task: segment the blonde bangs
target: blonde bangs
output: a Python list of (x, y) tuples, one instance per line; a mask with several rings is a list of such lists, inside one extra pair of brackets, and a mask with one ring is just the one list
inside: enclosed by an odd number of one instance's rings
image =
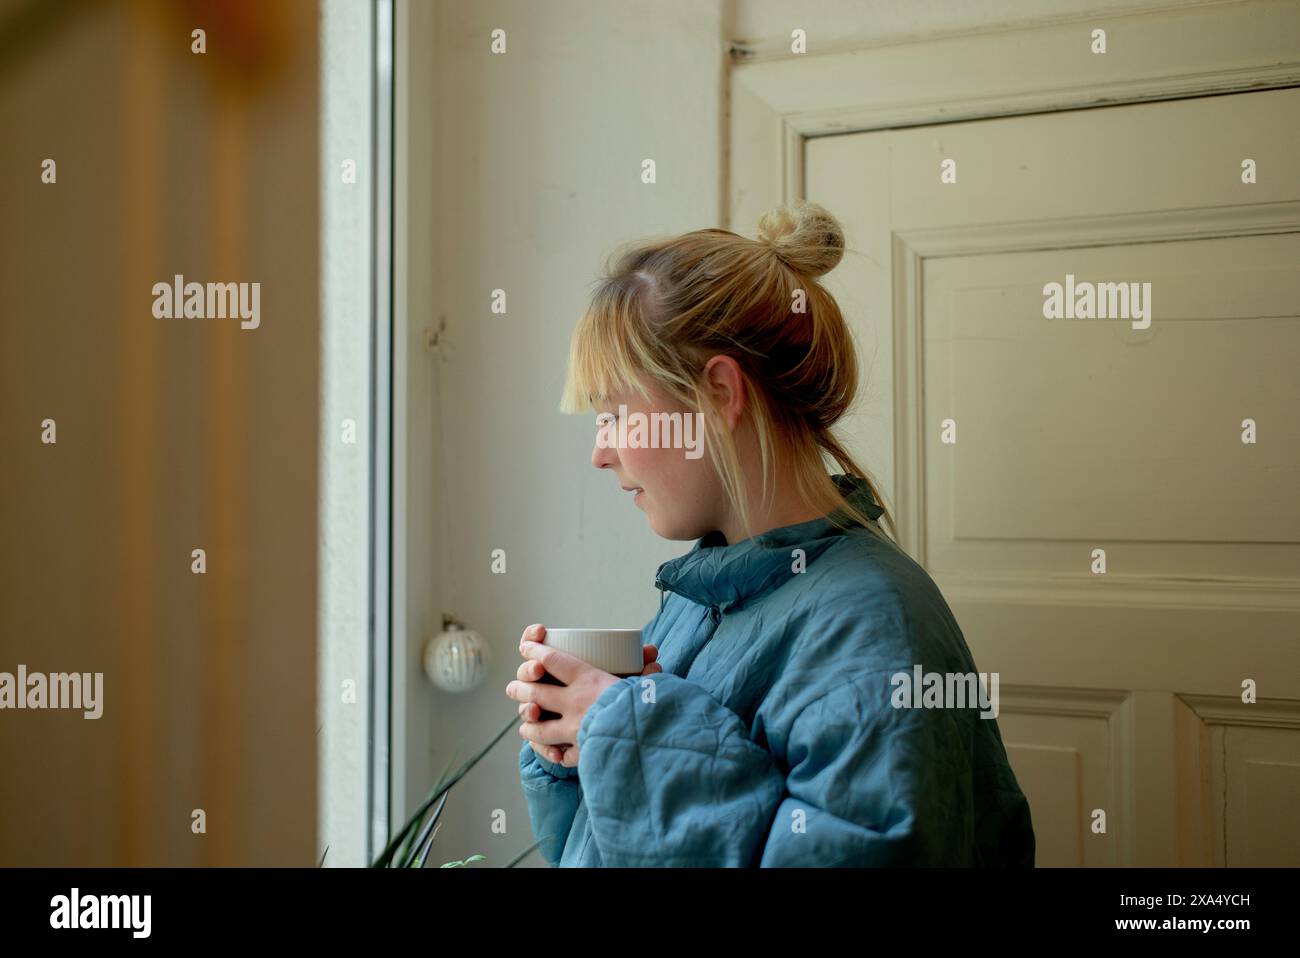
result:
[(629, 297), (622, 297), (607, 284), (595, 296), (591, 305), (575, 328), (571, 339), (568, 369), (558, 411), (567, 414), (585, 413), (617, 393), (634, 390), (648, 399), (644, 379), (651, 366), (640, 332), (642, 328)]

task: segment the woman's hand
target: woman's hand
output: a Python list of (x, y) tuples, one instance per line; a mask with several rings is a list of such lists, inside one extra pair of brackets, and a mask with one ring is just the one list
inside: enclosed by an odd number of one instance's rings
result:
[[(526, 630), (521, 641), (520, 651), (526, 658), (517, 671), (517, 680), (507, 686), (506, 694), (520, 702), (519, 715), (524, 721), (519, 732), (542, 758), (565, 767), (577, 767), (579, 755), (576, 745), (577, 731), (589, 707), (609, 685), (619, 681), (619, 677), (599, 669), (573, 656), (542, 644), (545, 628), (537, 624)], [(645, 644), (643, 651), (643, 676), (664, 671), (657, 661), (657, 647)], [(548, 672), (565, 685), (559, 687), (538, 681)], [(540, 722), (541, 710), (559, 713), (559, 718)]]

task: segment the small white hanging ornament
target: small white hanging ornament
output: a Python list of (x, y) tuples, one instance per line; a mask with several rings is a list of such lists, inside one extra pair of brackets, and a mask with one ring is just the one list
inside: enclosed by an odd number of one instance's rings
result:
[(443, 614), (444, 631), (430, 639), (424, 650), (423, 662), (426, 673), (432, 683), (440, 689), (454, 693), (466, 692), (480, 685), (486, 677), (490, 656), (488, 644), (479, 633), (466, 629), (449, 615)]

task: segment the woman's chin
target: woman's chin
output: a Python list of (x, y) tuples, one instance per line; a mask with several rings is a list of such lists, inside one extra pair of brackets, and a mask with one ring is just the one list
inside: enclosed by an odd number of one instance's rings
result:
[(647, 519), (650, 529), (660, 538), (671, 541), (693, 542), (704, 533), (697, 533), (688, 525), (679, 525), (668, 528), (661, 528), (653, 513), (647, 513)]

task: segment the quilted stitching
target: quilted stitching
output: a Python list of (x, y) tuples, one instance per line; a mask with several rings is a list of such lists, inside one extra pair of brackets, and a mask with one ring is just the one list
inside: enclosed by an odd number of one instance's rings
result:
[[(660, 565), (654, 582), (662, 591), (660, 610), (642, 634), (660, 649), (654, 703), (641, 702), (639, 679), (626, 679), (606, 690), (583, 719), (578, 774), (557, 778), (524, 742), (519, 767), (535, 835), (558, 834), (563, 840), (543, 848), (548, 861), (565, 866), (738, 866), (918, 864), (1033, 865), (1034, 841), (1029, 809), (1010, 768), (996, 724), (971, 711), (893, 709), (888, 702), (888, 674), (918, 663), (937, 671), (975, 671), (974, 662), (952, 614), (929, 576), (892, 542), (864, 530), (846, 532), (819, 518), (728, 546), (715, 534), (701, 538), (687, 554)], [(875, 517), (880, 511), (861, 480), (835, 476), (854, 504)], [(797, 547), (807, 554), (806, 572), (791, 572), (791, 551)]]

